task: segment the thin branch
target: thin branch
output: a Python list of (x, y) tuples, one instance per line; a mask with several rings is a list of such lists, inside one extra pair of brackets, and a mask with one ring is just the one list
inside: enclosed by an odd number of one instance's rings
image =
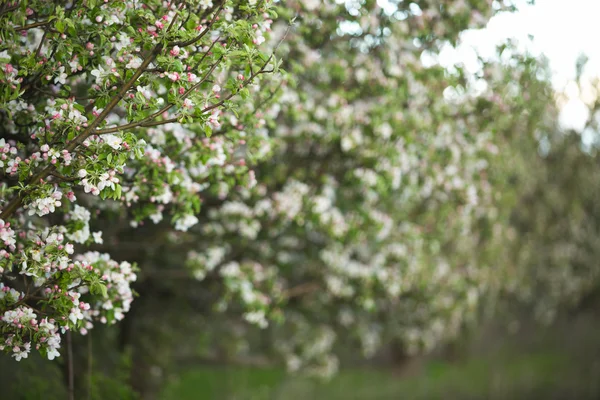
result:
[(68, 385), (68, 400), (75, 400), (74, 393), (74, 380), (73, 357), (73, 352), (72, 343), (71, 332), (69, 329), (66, 333), (67, 347), (67, 363)]
[(92, 389), (93, 385), (92, 384), (93, 362), (92, 335), (92, 331), (89, 331), (88, 334), (88, 365), (88, 369), (87, 373), (88, 377), (88, 386), (87, 390), (88, 400), (92, 400)]
[[(24, 93), (34, 86), (34, 85), (43, 74), (44, 70), (42, 68), (40, 71), (29, 80), (22, 86), (21, 91)], [(57, 50), (58, 46), (56, 44), (52, 49), (51, 53), (50, 54), (48, 58), (47, 56), (47, 61), (51, 60), (54, 56)]]
[(200, 59), (192, 68), (192, 70), (196, 70), (198, 67), (210, 53), (216, 43), (218, 43), (221, 37), (220, 34), (211, 44), (210, 46)]
[(47, 25), (51, 22), (49, 21), (40, 21), (42, 22), (38, 22), (27, 25), (20, 27), (16, 27), (15, 30), (18, 31), (24, 31), (35, 28)]
[(188, 280), (194, 276), (191, 270), (183, 269), (172, 270), (150, 269), (151, 270), (145, 269), (141, 275), (140, 273), (140, 281), (151, 277), (153, 278), (168, 279), (180, 280), (178, 279)]
[(295, 298), (293, 297), (298, 297), (305, 294), (311, 293), (320, 289), (322, 287), (316, 282), (307, 282), (291, 288), (283, 292), (283, 297), (286, 299)]
[(255, 107), (255, 110), (258, 110), (267, 103), (275, 96), (282, 86), (283, 85), (283, 81), (284, 80), (280, 81), (276, 88), (272, 90), (270, 94), (265, 98), (260, 101), (259, 102)]
[(79, 180), (79, 178), (70, 178), (63, 175), (55, 171), (51, 171), (49, 176), (53, 176), (63, 181), (68, 182), (74, 182)]
[(44, 32), (37, 49), (35, 55), (36, 58), (39, 57), (43, 44), (47, 36), (48, 31), (46, 30), (44, 30)]
[(0, 11), (0, 16), (5, 14), (16, 9), (18, 9), (19, 5), (17, 4), (14, 5), (9, 7), (5, 7), (7, 6), (9, 2), (7, 2), (9, 1), (5, 2), (1, 10)]
[(283, 36), (277, 44), (269, 57), (260, 69), (260, 70), (253, 74), (243, 83), (241, 88), (237, 91), (231, 93), (221, 101), (203, 109), (202, 113), (209, 111), (222, 105), (229, 100), (234, 96), (239, 93), (240, 90), (248, 86), (253, 80), (257, 76), (264, 73), (268, 73), (273, 72), (273, 69), (269, 70), (265, 69), (277, 51), (280, 46), (286, 38), (291, 28), (292, 24), (291, 22), (287, 28)]
[[(176, 18), (178, 14), (175, 14), (175, 15), (171, 21), (167, 29), (167, 31), (170, 31), (174, 24), (177, 18)], [(181, 10), (185, 4), (185, 1), (183, 1), (179, 4), (178, 11), (182, 11)]]
[(222, 100), (210, 106), (204, 108), (201, 113), (205, 113), (206, 112), (216, 108), (222, 105), (229, 100), (239, 93), (242, 89), (248, 86), (252, 82), (255, 77), (261, 74), (265, 73), (272, 72), (272, 70), (264, 70), (269, 63), (273, 57), (274, 52), (267, 60), (260, 69), (260, 70), (250, 76), (241, 86), (239, 90), (232, 92)]
[(224, 6), (224, 2), (219, 5), (212, 19), (204, 30), (198, 35), (194, 38), (190, 39), (186, 41), (181, 41), (172, 43), (172, 46), (176, 46), (183, 47), (194, 44), (203, 38), (210, 30), (212, 26), (217, 19), (219, 14)]

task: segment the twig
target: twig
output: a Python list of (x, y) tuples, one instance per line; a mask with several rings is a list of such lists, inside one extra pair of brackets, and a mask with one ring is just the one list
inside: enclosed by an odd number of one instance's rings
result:
[(69, 329), (66, 333), (67, 347), (67, 363), (68, 385), (68, 400), (75, 400), (74, 393), (74, 381), (73, 358), (73, 354), (72, 343), (71, 332)]
[(320, 289), (320, 285), (316, 282), (307, 282), (291, 288), (283, 292), (283, 298), (288, 299), (310, 293)]
[(43, 44), (47, 36), (48, 31), (46, 30), (44, 30), (44, 32), (39, 44), (36, 51), (35, 55), (36, 59), (40, 54)]
[(31, 29), (42, 26), (48, 25), (51, 22), (49, 21), (40, 21), (42, 22), (38, 22), (27, 25), (20, 27), (16, 27), (15, 30), (18, 31), (23, 31)]
[(55, 171), (51, 171), (49, 176), (53, 176), (63, 181), (68, 182), (74, 182), (80, 179), (78, 178), (71, 178), (64, 176), (59, 173)]
[(88, 369), (87, 373), (88, 377), (88, 389), (87, 393), (88, 397), (88, 400), (92, 400), (92, 386), (93, 358), (92, 343), (92, 339), (91, 337), (92, 333), (90, 330), (88, 333)]
[(219, 14), (223, 8), (224, 4), (224, 1), (217, 9), (212, 19), (205, 29), (199, 34), (194, 38), (190, 39), (186, 41), (181, 41), (172, 43), (172, 46), (176, 46), (183, 47), (194, 44), (195, 43), (202, 39), (210, 30), (212, 26), (218, 17)]

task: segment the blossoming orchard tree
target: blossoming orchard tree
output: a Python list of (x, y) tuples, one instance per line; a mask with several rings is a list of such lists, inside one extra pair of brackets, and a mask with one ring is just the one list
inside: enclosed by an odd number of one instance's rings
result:
[[(596, 196), (599, 181), (596, 172), (598, 165), (598, 141), (600, 100), (598, 96), (599, 78), (586, 82), (581, 75), (586, 63), (582, 62), (577, 65), (579, 89), (583, 92), (591, 89), (591, 97), (584, 100), (589, 112), (587, 121), (581, 131), (562, 129), (557, 123), (557, 112), (550, 107), (544, 111), (539, 126), (545, 126), (538, 134), (539, 142), (516, 137), (518, 144), (504, 167), (506, 176), (510, 176), (506, 190), (516, 193), (512, 200), (510, 236), (506, 243), (508, 259), (506, 264), (518, 266), (506, 271), (505, 297), (515, 302), (520, 310), (527, 310), (527, 315), (549, 324), (566, 311), (571, 313), (598, 306), (600, 270), (597, 263), (598, 241), (597, 228), (598, 220)], [(539, 150), (540, 155), (530, 157)]]
[(337, 368), (336, 344), (352, 339), (360, 344), (365, 355), (372, 355), (384, 342), (397, 341), (403, 353), (428, 350), (458, 334), (465, 323), (477, 315), (481, 298), (498, 287), (503, 265), (495, 259), (493, 243), (499, 239), (497, 193), (491, 185), (489, 165), (501, 161), (499, 150), (516, 132), (532, 139), (541, 113), (552, 99), (547, 84), (539, 79), (544, 67), (508, 46), (501, 48), (506, 63), (483, 62), (481, 72), (471, 76), (459, 66), (453, 70), (423, 63), (425, 55), (434, 58), (444, 44), (456, 42), (463, 29), (481, 27), (494, 12), (504, 8), (499, 2), (419, 2), (286, 2), (279, 14), (299, 13), (298, 28), (290, 33), (280, 49), (285, 68), (292, 73), (295, 83), (282, 87), (282, 95), (273, 106), (278, 115), (271, 131), (273, 156), (256, 168), (257, 187), (228, 194), (220, 205), (212, 207), (196, 230), (187, 262), (198, 280), (223, 281), (224, 291), (218, 309), (241, 308), (247, 321), (265, 327), (271, 319), (280, 318), (285, 322), (275, 326), (272, 343), (283, 356), (290, 370), (306, 368), (325, 375)]
[(101, 231), (91, 231), (90, 221), (107, 209), (125, 209), (124, 214), (133, 225), (149, 221), (158, 222), (166, 215), (175, 230), (186, 231), (198, 222), (197, 216), (204, 194), (236, 185), (253, 185), (256, 180), (245, 165), (244, 153), (257, 159), (265, 155), (265, 139), (260, 130), (264, 122), (252, 107), (263, 76), (278, 69), (275, 58), (262, 45), (274, 17), (269, 2), (261, 1), (38, 1), (4, 1), (0, 7), (0, 126), (2, 154), (1, 221), (0, 348), (20, 361), (34, 348), (51, 359), (60, 355), (61, 333), (77, 330), (84, 335), (96, 322), (111, 324), (124, 318), (134, 297), (131, 285), (136, 279), (136, 267), (127, 261), (115, 262), (109, 255), (87, 250), (90, 244), (106, 241)]
[(424, 60), (435, 59), (443, 45), (456, 43), (463, 30), (482, 27), (495, 12), (510, 9), (509, 1), (278, 1), (51, 1), (4, 2), (0, 12), (2, 174), (2, 317), (3, 349), (17, 359), (25, 358), (33, 346), (52, 359), (60, 353), (61, 333), (77, 330), (84, 335), (97, 322), (110, 324), (125, 318), (134, 298), (131, 286), (139, 274), (139, 305), (156, 297), (147, 279), (161, 270), (183, 272), (186, 279), (174, 289), (245, 325), (246, 332), (268, 328), (270, 342), (293, 371), (304, 367), (325, 375), (336, 370), (335, 344), (346, 339), (357, 341), (366, 355), (373, 354), (381, 344), (396, 340), (406, 352), (428, 349), (455, 335), (476, 315), (480, 298), (497, 287), (499, 267), (482, 245), (495, 240), (496, 196), (488, 170), (505, 138), (517, 132), (527, 135), (534, 131), (538, 104), (548, 101), (545, 91), (535, 91), (539, 65), (517, 54), (507, 66), (482, 61), (482, 72), (470, 75), (459, 66), (448, 69)]
[[(401, 342), (406, 352), (430, 348), (458, 333), (463, 323), (476, 315), (478, 298), (498, 283), (495, 269), (503, 267), (487, 260), (483, 242), (493, 240), (488, 226), (496, 219), (495, 196), (488, 179), (488, 165), (495, 160), (496, 148), (516, 131), (531, 137), (539, 111), (549, 100), (545, 84), (536, 82), (541, 66), (515, 53), (512, 68), (484, 62), (481, 75), (471, 77), (459, 68), (453, 71), (436, 66), (425, 67), (421, 55), (435, 55), (444, 43), (453, 42), (466, 27), (480, 27), (492, 13), (488, 2), (456, 2), (448, 7), (433, 2), (387, 4), (384, 8), (371, 4), (301, 3), (304, 29), (289, 36), (284, 46), (299, 86), (284, 90), (277, 128), (273, 131), (275, 156), (257, 173), (259, 184), (248, 200), (231, 198), (204, 224), (203, 250), (192, 254), (189, 261), (200, 278), (215, 268), (238, 297), (248, 304), (248, 288), (276, 287), (285, 299), (283, 311), (286, 322), (278, 346), (293, 369), (312, 363), (330, 371), (337, 361), (330, 355), (337, 338), (356, 337), (367, 355), (392, 338)], [(254, 279), (251, 286), (240, 283), (240, 279)], [(485, 88), (475, 94), (474, 83)], [(232, 232), (241, 232), (243, 237), (233, 238)]]

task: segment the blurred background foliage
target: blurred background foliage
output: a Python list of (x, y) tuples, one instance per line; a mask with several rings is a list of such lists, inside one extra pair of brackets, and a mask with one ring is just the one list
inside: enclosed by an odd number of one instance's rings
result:
[[(473, 320), (466, 319), (460, 326), (460, 334), (440, 342), (426, 354), (410, 355), (396, 337), (387, 337), (381, 349), (366, 361), (352, 336), (343, 337), (334, 345), (342, 368), (330, 381), (286, 373), (272, 345), (282, 333), (277, 327), (253, 328), (240, 321), (233, 308), (226, 313), (215, 311), (214, 304), (222, 294), (218, 284), (207, 278), (200, 289), (185, 266), (187, 252), (175, 247), (162, 235), (162, 226), (114, 231), (124, 245), (111, 256), (137, 262), (143, 267), (135, 288), (139, 295), (126, 319), (115, 329), (96, 328), (87, 336), (73, 339), (77, 399), (307, 399), (531, 399), (596, 399), (600, 394), (600, 314), (599, 258), (600, 254), (599, 155), (594, 146), (582, 146), (581, 133), (559, 128), (555, 94), (548, 81), (549, 72), (543, 61), (513, 53), (513, 62), (503, 65), (505, 78), (496, 83), (495, 93), (510, 106), (511, 112), (504, 112), (500, 103), (480, 98), (475, 106), (480, 132), (492, 128), (498, 155), (490, 161), (487, 178), (494, 192), (501, 194), (494, 200), (495, 218), (481, 218), (468, 255), (451, 238), (440, 233), (441, 252), (454, 265), (473, 259), (484, 265), (503, 265), (487, 284), (493, 286), (477, 309)], [(8, 358), (0, 358), (0, 385), (3, 399), (65, 399), (64, 365), (34, 357), (31, 362), (16, 364)], [(257, 170), (273, 186), (279, 186), (293, 174), (308, 178), (321, 172), (316, 167), (330, 161), (327, 155), (304, 170), (294, 170), (295, 164), (282, 162), (294, 152), (283, 152)], [(309, 19), (298, 31), (308, 45), (323, 49), (333, 46), (329, 55), (333, 59), (346, 47), (327, 43), (339, 24), (327, 14), (321, 22)], [(286, 67), (301, 80), (311, 81), (320, 69), (306, 69), (293, 59), (304, 52), (291, 47)], [(417, 224), (432, 224), (432, 235), (447, 228), (439, 214), (448, 211), (425, 212), (415, 207)], [(344, 89), (346, 69), (331, 68), (329, 86)], [(598, 133), (594, 117), (599, 103), (593, 103), (586, 133)], [(434, 46), (434, 34), (423, 29), (419, 39)], [(434, 86), (439, 78), (434, 73), (422, 81)], [(348, 95), (366, 96), (364, 85)], [(290, 306), (303, 310), (301, 301), (292, 300)], [(451, 29), (446, 33), (451, 43), (457, 35)], [(456, 21), (456, 31), (464, 29), (464, 23)], [(397, 313), (400, 319), (407, 317), (406, 310)], [(384, 90), (376, 85), (365, 85), (374, 90)], [(453, 77), (458, 81), (465, 79), (460, 73)], [(394, 309), (386, 317), (393, 322)], [(367, 10), (374, 2), (364, 2)], [(304, 143), (288, 141), (284, 145)]]

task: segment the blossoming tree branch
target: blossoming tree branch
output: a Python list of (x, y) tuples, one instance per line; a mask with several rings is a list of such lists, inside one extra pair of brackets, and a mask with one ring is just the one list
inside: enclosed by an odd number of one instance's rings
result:
[(132, 226), (169, 217), (175, 230), (186, 231), (197, 223), (204, 195), (218, 183), (232, 187), (256, 184), (243, 154), (261, 155), (269, 139), (254, 132), (264, 124), (259, 107), (268, 96), (261, 96), (261, 82), (266, 75), (277, 76), (279, 63), (265, 41), (275, 17), (269, 1), (253, 0), (129, 1), (75, 0), (71, 1), (19, 0), (0, 3), (0, 143), (2, 172), (0, 226), (0, 348), (20, 361), (34, 348), (50, 359), (60, 356), (61, 334), (71, 330), (85, 334), (96, 323), (112, 324), (124, 318), (135, 296), (130, 286), (136, 279), (136, 266), (125, 261), (115, 262), (109, 255), (89, 250), (95, 245), (111, 239), (90, 228), (90, 221), (107, 209), (126, 208)]

